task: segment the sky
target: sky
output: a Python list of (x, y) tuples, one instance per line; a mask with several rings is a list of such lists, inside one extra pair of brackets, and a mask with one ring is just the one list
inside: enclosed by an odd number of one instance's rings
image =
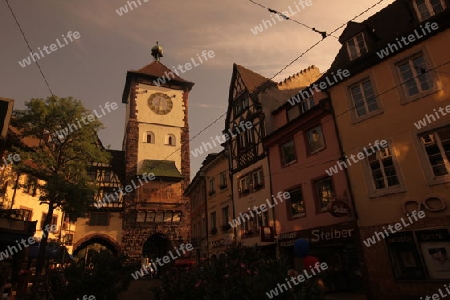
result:
[[(190, 62), (205, 50), (215, 52), (213, 57), (179, 76), (195, 84), (189, 96), (189, 122), (191, 138), (201, 132), (190, 144), (191, 151), (218, 134), (224, 129), (224, 116), (210, 126), (213, 121), (226, 113), (233, 63), (237, 63), (266, 77), (271, 78), (308, 48), (321, 39), (320, 35), (297, 23), (285, 20), (279, 21), (273, 14), (249, 0), (204, 1), (200, 0), (169, 1), (157, 0), (135, 0), (137, 6), (120, 15), (116, 12), (128, 2), (123, 0), (94, 1), (26, 0), (8, 0), (19, 23), (34, 52), (59, 40), (62, 47), (44, 54), (38, 61), (53, 93), (61, 98), (71, 96), (81, 101), (87, 109), (100, 111), (106, 102), (116, 102), (119, 108), (108, 113), (100, 118), (106, 128), (98, 133), (104, 145), (116, 150), (121, 150), (123, 138), (125, 117), (125, 106), (121, 101), (127, 70), (137, 70), (153, 61), (149, 51), (158, 41), (165, 51), (161, 62), (169, 67)], [(24, 103), (32, 98), (46, 98), (51, 94), (36, 64), (23, 67), (18, 62), (28, 57), (30, 52), (8, 7), (5, 0), (0, 0), (0, 36), (4, 42), (1, 47), (0, 97), (16, 99), (14, 109), (24, 109)], [(331, 32), (380, 0), (313, 0), (302, 7), (299, 0), (254, 0), (264, 6), (282, 12), (299, 22), (322, 31)], [(328, 37), (319, 45), (296, 61), (272, 80), (280, 81), (312, 65), (317, 66), (323, 73), (328, 69), (341, 46), (336, 38)], [(191, 180), (208, 153), (219, 152), (223, 149), (219, 147), (197, 157), (191, 156)], [(361, 22), (394, 1), (385, 0), (354, 21)], [(255, 35), (251, 30), (262, 24), (262, 20), (270, 21), (273, 25)], [(79, 32), (79, 39), (63, 41), (69, 32)], [(339, 36), (345, 26), (333, 35)]]

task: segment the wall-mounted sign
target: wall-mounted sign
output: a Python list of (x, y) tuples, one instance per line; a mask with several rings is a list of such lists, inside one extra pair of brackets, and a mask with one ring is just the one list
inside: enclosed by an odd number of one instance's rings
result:
[(329, 203), (328, 208), (328, 212), (329, 210), (330, 214), (336, 217), (340, 217), (349, 216), (350, 214), (350, 209), (347, 203), (343, 201), (337, 200)]
[(437, 212), (444, 211), (446, 208), (446, 202), (444, 198), (439, 196), (428, 196), (426, 197), (420, 201), (414, 199), (410, 199), (406, 201), (402, 204), (402, 209), (404, 214), (410, 214), (414, 211), (418, 211), (423, 210), (427, 212), (425, 213), (432, 212)]
[(349, 221), (327, 226), (314, 228), (312, 229), (279, 234), (277, 239), (280, 247), (288, 247), (293, 246), (296, 239), (301, 238), (307, 239), (311, 245), (318, 244), (324, 244), (341, 242), (348, 241), (355, 241), (355, 233), (356, 225), (354, 221)]

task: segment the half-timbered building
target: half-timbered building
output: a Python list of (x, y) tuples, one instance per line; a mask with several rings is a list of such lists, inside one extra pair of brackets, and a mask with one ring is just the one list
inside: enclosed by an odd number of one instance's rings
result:
[[(237, 240), (248, 246), (258, 243), (262, 246), (267, 246), (274, 251), (274, 218), (273, 209), (269, 209), (255, 213), (254, 207), (259, 207), (272, 200), (272, 195), (280, 192), (271, 190), (269, 163), (263, 143), (264, 137), (275, 129), (270, 113), (285, 102), (301, 88), (308, 85), (320, 76), (319, 70), (313, 66), (294, 75), (279, 83), (275, 82), (239, 65), (234, 64), (229, 93), (227, 116), (223, 133), (230, 137), (226, 143), (229, 155), (229, 168), (232, 180), (234, 209), (236, 220), (241, 217), (242, 224), (237, 227)], [(245, 214), (250, 215), (249, 219)]]

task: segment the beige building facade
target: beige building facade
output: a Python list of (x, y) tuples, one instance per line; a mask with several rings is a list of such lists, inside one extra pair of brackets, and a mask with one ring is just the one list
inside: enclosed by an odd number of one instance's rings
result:
[(340, 69), (349, 71), (352, 76), (328, 89), (335, 110), (336, 120), (344, 155), (349, 159), (352, 154), (359, 159), (345, 162), (355, 201), (363, 249), (371, 286), (371, 299), (411, 299), (436, 293), (450, 277), (450, 226), (449, 196), (450, 184), (449, 144), (450, 132), (450, 90), (449, 21), (449, 1), (411, 1), (398, 0), (360, 24), (350, 22), (339, 39), (343, 46), (326, 76)]

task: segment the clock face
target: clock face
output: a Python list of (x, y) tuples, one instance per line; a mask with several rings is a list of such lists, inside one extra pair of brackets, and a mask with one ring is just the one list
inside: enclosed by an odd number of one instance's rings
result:
[(165, 115), (169, 113), (172, 109), (173, 105), (173, 103), (171, 99), (167, 94), (161, 93), (158, 92), (151, 95), (148, 100), (148, 105), (153, 112), (160, 115)]

